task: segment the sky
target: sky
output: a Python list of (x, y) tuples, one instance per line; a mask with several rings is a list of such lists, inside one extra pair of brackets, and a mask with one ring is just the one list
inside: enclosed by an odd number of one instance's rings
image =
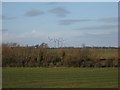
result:
[(63, 47), (80, 47), (84, 44), (87, 46), (101, 46), (99, 47), (108, 46), (114, 47), (118, 46), (118, 21), (117, 23), (118, 15), (118, 3), (116, 2), (3, 2), (2, 5), (2, 30), (3, 28), (2, 38), (3, 42), (16, 42), (21, 45), (33, 45), (37, 44), (46, 43), (51, 47), (57, 47), (57, 43), (53, 42), (58, 39), (60, 42), (59, 46)]

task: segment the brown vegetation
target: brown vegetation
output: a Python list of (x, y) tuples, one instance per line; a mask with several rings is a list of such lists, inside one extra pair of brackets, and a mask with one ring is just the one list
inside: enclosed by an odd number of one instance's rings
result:
[(92, 48), (88, 47), (78, 48), (50, 48), (45, 44), (47, 46), (29, 46), (23, 47), (18, 45), (14, 43), (13, 44), (9, 44), (7, 43), (2, 45), (2, 66), (5, 67), (117, 67), (118, 65), (117, 48)]

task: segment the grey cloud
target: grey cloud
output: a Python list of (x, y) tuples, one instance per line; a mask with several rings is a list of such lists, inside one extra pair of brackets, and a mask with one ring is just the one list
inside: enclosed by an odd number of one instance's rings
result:
[(0, 31), (3, 33), (5, 33), (9, 30), (7, 29), (0, 29)]
[(43, 11), (33, 10), (30, 11), (25, 14), (25, 16), (31, 16), (29, 17), (34, 16), (43, 15), (45, 13)]
[(47, 5), (55, 5), (59, 3), (60, 2), (48, 2)]
[(98, 19), (98, 21), (100, 21), (108, 23), (117, 23), (118, 22), (118, 18), (116, 17), (112, 17), (110, 18), (106, 18)]
[(78, 30), (102, 30), (107, 29), (105, 30), (117, 29), (118, 26), (116, 25), (102, 25), (100, 26), (89, 27), (85, 27), (77, 29)]
[(71, 19), (67, 20), (60, 20), (59, 23), (61, 25), (68, 25), (73, 24), (79, 22), (84, 22), (93, 21), (90, 19)]
[(4, 20), (9, 20), (17, 18), (15, 17), (8, 17), (3, 15), (0, 17)]
[(0, 29), (0, 31), (8, 31), (8, 29)]
[(64, 20), (60, 20), (59, 23), (61, 25), (68, 25), (80, 22), (86, 22), (93, 21), (98, 22), (111, 23), (117, 23), (118, 22), (118, 18), (116, 17), (110, 17), (112, 18), (108, 18), (94, 19), (72, 19)]
[(52, 13), (57, 15), (55, 16), (62, 17), (66, 17), (68, 13), (69, 15), (70, 12), (69, 11), (62, 7), (56, 7), (58, 8), (53, 8), (53, 9), (49, 11)]

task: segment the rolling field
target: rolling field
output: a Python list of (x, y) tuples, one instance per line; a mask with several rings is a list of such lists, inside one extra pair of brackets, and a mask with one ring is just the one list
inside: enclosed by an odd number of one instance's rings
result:
[(116, 68), (3, 68), (3, 88), (117, 88), (118, 86), (118, 69)]

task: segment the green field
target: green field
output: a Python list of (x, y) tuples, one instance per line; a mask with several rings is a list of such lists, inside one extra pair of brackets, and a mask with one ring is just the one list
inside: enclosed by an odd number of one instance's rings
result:
[(118, 84), (118, 69), (116, 68), (3, 68), (3, 88), (116, 88), (118, 87), (117, 82)]

